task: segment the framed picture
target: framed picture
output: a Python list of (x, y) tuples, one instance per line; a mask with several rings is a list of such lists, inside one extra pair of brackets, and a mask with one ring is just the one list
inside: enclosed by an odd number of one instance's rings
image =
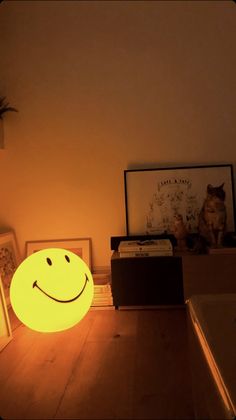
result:
[(37, 251), (48, 248), (63, 248), (75, 253), (77, 255), (82, 258), (91, 270), (91, 238), (80, 238), (76, 239), (72, 239), (50, 240), (28, 241), (26, 243), (26, 257)]
[(20, 263), (20, 258), (15, 235), (13, 231), (8, 232), (0, 234), (0, 274), (2, 281), (4, 291), (6, 300), (7, 306), (10, 306), (10, 299), (9, 295), (11, 280), (14, 273), (16, 269)]
[(189, 233), (195, 233), (198, 229), (198, 220), (200, 212), (207, 194), (207, 187), (209, 184), (215, 187), (221, 186), (225, 194), (224, 204), (226, 209), (227, 219), (227, 231), (231, 232), (235, 231), (235, 207), (234, 200), (233, 169), (231, 164), (223, 164), (221, 165), (163, 168), (159, 169), (129, 170), (124, 171), (126, 221), (127, 235), (153, 235), (166, 233), (168, 234), (172, 232), (173, 221), (176, 214), (181, 215)]
[(12, 333), (8, 315), (7, 306), (4, 293), (2, 281), (0, 276), (0, 351), (11, 341), (12, 337)]

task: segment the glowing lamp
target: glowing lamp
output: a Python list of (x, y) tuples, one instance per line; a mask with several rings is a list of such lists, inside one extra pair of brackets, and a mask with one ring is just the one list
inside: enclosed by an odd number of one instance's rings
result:
[(75, 325), (85, 316), (89, 309), (92, 302), (94, 290), (92, 275), (87, 265), (82, 259), (72, 252), (61, 248), (51, 248), (36, 252), (25, 259), (16, 270), (12, 279), (10, 290), (10, 298), (13, 309), (17, 316), (25, 325), (34, 330), (42, 332), (52, 332), (65, 330)]

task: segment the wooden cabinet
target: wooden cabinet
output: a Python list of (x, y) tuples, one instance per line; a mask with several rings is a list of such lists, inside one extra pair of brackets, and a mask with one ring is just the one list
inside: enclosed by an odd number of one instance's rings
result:
[(236, 255), (195, 255), (191, 254), (170, 256), (166, 257), (137, 257), (121, 258), (118, 252), (114, 252), (111, 259), (112, 293), (115, 307), (124, 306), (169, 305), (181, 305), (193, 295), (200, 294), (213, 294), (236, 293)]
[(114, 252), (111, 259), (111, 269), (112, 287), (113, 303), (116, 308), (120, 306), (138, 306), (173, 305), (179, 305), (184, 304), (182, 274), (182, 267), (181, 258), (169, 256), (163, 257), (135, 257), (121, 258), (118, 252)]
[(232, 254), (204, 255), (189, 255), (187, 254), (182, 256), (182, 265), (183, 281), (184, 297), (185, 301), (193, 295), (200, 294), (213, 294), (236, 293), (236, 255)]

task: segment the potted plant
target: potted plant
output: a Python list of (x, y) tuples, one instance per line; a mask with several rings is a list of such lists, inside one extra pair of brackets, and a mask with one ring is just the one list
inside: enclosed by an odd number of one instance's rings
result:
[(3, 115), (7, 112), (14, 111), (12, 112), (17, 112), (19, 111), (15, 108), (11, 106), (10, 106), (8, 102), (6, 102), (6, 97), (0, 97), (0, 148), (3, 147)]
[(6, 97), (0, 97), (0, 119), (3, 119), (3, 114), (10, 111), (18, 112), (19, 111), (15, 108), (8, 105), (10, 104), (7, 102), (6, 101)]

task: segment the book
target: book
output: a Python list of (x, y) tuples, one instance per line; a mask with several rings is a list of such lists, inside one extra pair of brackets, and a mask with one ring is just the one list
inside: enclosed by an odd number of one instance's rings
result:
[(92, 306), (91, 305), (90, 310), (115, 310), (115, 306), (113, 304), (111, 305), (98, 305)]
[(91, 305), (93, 306), (100, 305), (113, 305), (113, 300), (111, 296), (110, 298), (106, 298), (96, 299), (93, 300)]
[(99, 284), (103, 284), (109, 282), (110, 277), (110, 273), (92, 273), (93, 278), (94, 282), (94, 283)]
[(134, 241), (121, 241), (119, 245), (118, 250), (120, 254), (120, 256), (129, 256), (125, 254), (131, 253), (135, 253), (131, 256), (140, 256), (141, 252), (147, 254), (143, 256), (160, 255), (172, 255), (173, 253), (173, 248), (170, 240), (168, 239), (159, 239), (157, 240)]
[(94, 283), (94, 294), (91, 306), (91, 308), (96, 309), (104, 309), (108, 308), (108, 309), (113, 307), (113, 299), (111, 290), (110, 275), (111, 274), (107, 274), (101, 273), (103, 274), (95, 274), (93, 275)]
[(94, 293), (105, 293), (110, 291), (111, 289), (111, 288), (110, 284), (102, 285), (96, 285), (95, 283), (94, 288)]
[(120, 257), (126, 258), (129, 257), (143, 257), (160, 256), (171, 256), (173, 255), (173, 251), (134, 251), (130, 252), (120, 252)]
[(97, 289), (95, 286), (94, 289), (94, 296), (110, 296), (111, 294), (111, 290), (110, 286), (108, 289), (99, 289), (101, 288)]
[(119, 245), (118, 250), (119, 252), (123, 252), (144, 251), (149, 251), (172, 250), (172, 245), (170, 240), (168, 239), (157, 239), (159, 240), (154, 240), (134, 241), (121, 241)]

